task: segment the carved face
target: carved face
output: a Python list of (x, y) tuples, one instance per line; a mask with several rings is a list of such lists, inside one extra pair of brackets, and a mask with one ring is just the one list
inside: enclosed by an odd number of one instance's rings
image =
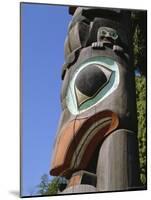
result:
[(118, 35), (117, 31), (111, 28), (107, 27), (100, 27), (98, 31), (97, 40), (100, 41), (104, 39), (108, 39), (106, 38), (113, 40), (113, 41), (117, 40), (119, 36)]
[[(135, 128), (133, 117), (135, 110), (134, 102), (130, 101), (133, 99), (133, 79), (129, 64), (122, 59), (109, 45), (121, 43), (120, 41), (127, 44), (127, 39), (126, 32), (121, 28), (119, 24), (115, 22), (115, 26), (117, 30), (110, 28), (111, 22), (100, 18), (89, 24), (89, 23), (75, 21), (70, 28), (68, 36), (65, 45), (65, 55), (66, 59), (65, 72), (63, 76), (63, 80), (61, 100), (63, 110), (61, 115), (57, 138), (56, 138), (52, 164), (50, 174), (56, 176), (64, 176), (68, 178), (74, 171), (88, 168), (89, 164), (95, 153), (95, 148), (100, 145), (107, 135), (111, 133), (116, 129), (120, 127), (130, 129)], [(109, 43), (106, 48), (96, 49), (91, 46), (93, 42), (104, 44)], [(78, 20), (83, 19), (84, 16)], [(90, 25), (92, 25), (90, 32)]]

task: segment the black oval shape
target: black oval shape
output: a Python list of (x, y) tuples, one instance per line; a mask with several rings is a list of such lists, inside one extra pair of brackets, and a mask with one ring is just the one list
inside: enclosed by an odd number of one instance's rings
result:
[(107, 78), (103, 71), (96, 65), (92, 64), (86, 67), (82, 70), (80, 72), (76, 78), (75, 83), (76, 86), (79, 91), (85, 95), (89, 97), (91, 97), (107, 82)]

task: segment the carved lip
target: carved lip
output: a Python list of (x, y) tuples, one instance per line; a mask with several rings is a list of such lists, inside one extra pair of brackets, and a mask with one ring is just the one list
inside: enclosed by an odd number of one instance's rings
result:
[(112, 120), (113, 119), (109, 116), (110, 117), (106, 117), (97, 121), (90, 126), (81, 139), (77, 145), (77, 146), (72, 157), (71, 163), (70, 167), (72, 168), (77, 166), (80, 165), (80, 160), (81, 162), (84, 153), (86, 149), (88, 144), (90, 143), (94, 136), (104, 128), (110, 125)]
[(83, 118), (79, 119), (77, 118), (71, 121), (62, 129), (56, 142), (55, 149), (52, 162), (52, 166), (50, 172), (51, 175), (58, 176), (62, 175), (67, 177), (70, 176), (71, 172), (72, 172), (78, 169), (85, 169), (87, 166), (98, 144), (102, 142), (105, 137), (118, 127), (119, 123), (119, 120), (116, 114), (111, 111), (107, 110), (103, 111), (95, 114), (88, 118)]

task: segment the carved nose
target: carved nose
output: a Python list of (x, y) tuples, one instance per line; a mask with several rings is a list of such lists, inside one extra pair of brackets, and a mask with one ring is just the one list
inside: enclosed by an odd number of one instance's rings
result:
[(96, 95), (104, 86), (108, 81), (112, 71), (108, 70), (100, 65), (91, 64), (82, 70), (80, 72), (76, 78), (75, 83), (75, 91), (77, 99), (78, 105), (78, 106), (88, 99), (89, 99)]

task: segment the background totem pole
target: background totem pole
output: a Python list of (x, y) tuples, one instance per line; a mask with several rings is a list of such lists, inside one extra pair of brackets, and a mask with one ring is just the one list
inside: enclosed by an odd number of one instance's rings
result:
[(137, 136), (137, 120), (136, 111), (135, 90), (134, 73), (132, 65), (131, 23), (129, 11), (116, 9), (106, 9), (79, 7), (70, 7), (69, 12), (73, 17), (69, 25), (68, 32), (65, 43), (65, 62), (62, 72), (62, 91), (61, 95), (62, 113), (58, 130), (58, 134), (55, 143), (54, 152), (50, 174), (54, 176), (60, 176), (68, 179), (68, 184), (63, 193), (77, 193), (84, 192), (107, 191), (125, 190), (134, 189), (139, 186), (139, 166)]

